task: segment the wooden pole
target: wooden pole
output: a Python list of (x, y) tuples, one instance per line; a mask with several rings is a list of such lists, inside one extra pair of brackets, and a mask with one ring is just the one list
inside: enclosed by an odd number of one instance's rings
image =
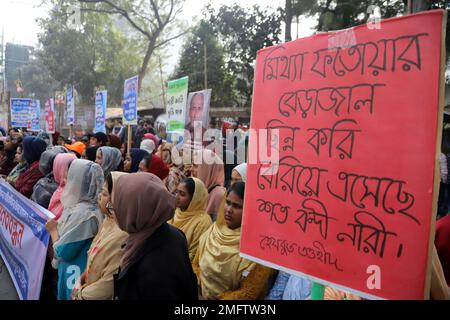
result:
[(160, 76), (162, 91), (163, 98), (164, 110), (167, 110), (166, 95), (165, 90), (165, 86), (163, 76), (162, 69), (161, 58), (159, 55), (159, 60)]
[(208, 88), (207, 75), (207, 48), (205, 43), (204, 46), (204, 89), (206, 90)]
[(127, 157), (131, 157), (131, 150), (130, 152), (131, 146), (131, 139), (132, 141), (131, 137), (132, 133), (131, 126), (130, 124), (126, 125), (128, 126), (127, 143)]
[(435, 158), (435, 164), (432, 213), (430, 227), (428, 247), (428, 252), (427, 275), (425, 280), (424, 297), (425, 300), (430, 300), (431, 280), (433, 270), (432, 263), (434, 249), (435, 227), (437, 212), (438, 208), (437, 208), (440, 184), (440, 159), (443, 124), (444, 103), (445, 97), (445, 62), (446, 56), (445, 43), (447, 19), (447, 12), (445, 9), (443, 12), (442, 26), (441, 43), (440, 59), (439, 86), (438, 115), (436, 137), (436, 143), (435, 147), (436, 151)]
[(12, 128), (11, 127), (11, 95), (10, 91), (7, 91), (7, 109), (8, 125), (8, 129)]
[(53, 134), (49, 134), (50, 144), (50, 146), (53, 146)]
[(60, 117), (59, 122), (59, 131), (62, 135), (63, 131), (62, 133), (63, 127), (63, 120), (64, 108), (64, 104), (60, 103), (58, 103), (59, 109), (59, 113)]
[(429, 7), (430, 1), (428, 0), (408, 0), (407, 7), (407, 13), (410, 14), (418, 12), (427, 10)]

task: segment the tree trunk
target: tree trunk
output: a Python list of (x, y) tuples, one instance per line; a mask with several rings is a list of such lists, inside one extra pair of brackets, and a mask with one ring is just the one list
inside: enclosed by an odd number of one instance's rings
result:
[(290, 0), (286, 0), (285, 3), (285, 11), (286, 15), (285, 20), (286, 27), (285, 34), (285, 42), (288, 42), (292, 40), (291, 31), (292, 17), (293, 19), (292, 1)]
[(428, 0), (409, 0), (408, 3), (408, 8), (410, 11), (410, 13), (414, 13), (422, 11), (425, 11), (429, 9), (430, 1)]
[[(324, 6), (320, 14), (319, 18), (319, 22), (317, 27), (317, 31), (324, 31), (324, 21), (326, 13), (327, 13), (330, 11), (329, 7), (331, 3), (331, 0), (327, 0), (325, 7)], [(327, 28), (328, 30), (328, 26), (326, 26)], [(327, 29), (326, 31), (328, 31)]]
[(143, 60), (143, 62), (139, 71), (138, 88), (138, 93), (140, 93), (141, 89), (142, 82), (146, 74), (147, 68), (151, 57), (155, 48), (155, 47), (157, 36), (155, 36), (151, 39), (149, 39), (149, 44), (148, 44), (145, 56)]

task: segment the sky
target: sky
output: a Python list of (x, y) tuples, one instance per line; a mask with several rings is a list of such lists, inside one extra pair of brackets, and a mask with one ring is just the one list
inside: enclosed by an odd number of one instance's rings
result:
[(49, 8), (48, 6), (40, 6), (42, 0), (0, 0), (0, 34), (4, 29), (5, 43), (12, 42), (17, 44), (30, 45), (34, 46), (38, 43), (37, 34), (41, 31), (34, 19), (46, 16)]
[[(35, 19), (46, 17), (47, 13), (50, 8), (48, 5), (42, 5), (42, 0), (0, 0), (0, 33), (3, 27), (5, 38), (5, 42), (11, 42), (19, 44), (35, 46), (38, 41), (37, 34), (41, 31)], [(201, 9), (211, 0), (187, 0), (184, 6), (182, 17), (188, 21), (194, 21), (201, 13)], [(238, 0), (237, 3), (242, 6), (251, 6), (258, 3), (261, 7), (274, 7), (284, 5), (285, 0)], [(312, 26), (311, 21), (305, 21), (305, 26), (301, 30), (300, 36), (305, 36), (311, 34), (309, 30)], [(220, 0), (212, 0), (213, 7), (218, 7), (223, 4), (230, 4), (232, 1)], [(293, 36), (296, 36), (295, 27), (293, 27)]]
[[(5, 43), (11, 42), (17, 44), (35, 46), (38, 44), (38, 34), (42, 31), (35, 19), (46, 17), (51, 7), (48, 5), (42, 4), (43, 0), (0, 0), (0, 41), (1, 39), (2, 30), (4, 31)], [(199, 20), (202, 8), (210, 1), (216, 9), (223, 4), (231, 5), (234, 2), (227, 0), (186, 0), (181, 17), (190, 23)], [(244, 7), (258, 4), (262, 7), (273, 7), (284, 6), (285, 0), (238, 0), (233, 1)], [(174, 67), (180, 53), (182, 44), (182, 38), (172, 42), (169, 48), (173, 58), (169, 63), (165, 72)], [(308, 36), (312, 34), (312, 28), (315, 22), (313, 19), (306, 19), (301, 22), (299, 37)], [(292, 37), (297, 39), (296, 26), (292, 25)]]

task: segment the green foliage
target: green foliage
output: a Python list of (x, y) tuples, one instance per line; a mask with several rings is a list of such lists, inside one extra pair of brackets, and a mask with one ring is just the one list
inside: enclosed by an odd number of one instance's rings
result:
[(109, 104), (120, 105), (123, 93), (123, 83), (125, 79), (137, 73), (141, 55), (136, 43), (132, 38), (126, 37), (117, 29), (109, 16), (93, 12), (83, 12), (83, 26), (81, 31), (70, 30), (67, 26), (66, 6), (56, 6), (51, 12), (49, 18), (39, 21), (44, 31), (39, 37), (42, 49), (37, 55), (48, 69), (52, 77), (64, 86), (74, 84), (84, 103), (92, 103), (94, 99), (94, 88), (101, 86), (107, 88), (109, 92)]
[(21, 72), (23, 81), (22, 82), (25, 92), (24, 91), (26, 97), (32, 97), (41, 101), (41, 106), (48, 99), (54, 96), (55, 92), (60, 89), (60, 84), (55, 80), (53, 78), (46, 67), (43, 62), (38, 56), (33, 59), (31, 59), (29, 63), (23, 67), (22, 72)]
[(393, 17), (403, 13), (405, 10), (405, 3), (401, 0), (393, 0), (389, 1), (383, 0), (365, 0), (361, 1), (345, 0), (321, 0), (317, 1), (305, 0), (293, 0), (293, 5), (294, 15), (318, 16), (318, 20), (317, 31), (325, 31), (343, 29), (366, 23), (371, 13), (370, 6), (379, 7), (381, 16), (383, 18)]
[(204, 47), (206, 44), (207, 56), (207, 73), (208, 89), (212, 89), (211, 107), (229, 107), (236, 103), (236, 99), (233, 87), (234, 83), (233, 78), (227, 71), (225, 67), (224, 57), (225, 55), (223, 46), (219, 43), (207, 21), (202, 20), (194, 29), (192, 34), (186, 41), (183, 47), (179, 63), (172, 77), (174, 79), (185, 76), (189, 76), (189, 92), (204, 90)]
[(263, 9), (256, 5), (249, 9), (241, 7), (236, 4), (229, 6), (224, 4), (216, 11), (211, 6), (207, 6), (204, 13), (205, 19), (210, 26), (220, 42), (223, 46), (225, 54), (224, 58), (226, 70), (228, 71), (232, 79), (237, 96), (237, 105), (242, 106), (250, 106), (253, 88), (254, 65), (256, 57), (257, 51), (265, 47), (268, 47), (282, 42), (281, 35), (281, 27), (284, 17), (284, 12), (280, 7), (274, 11), (267, 9)]

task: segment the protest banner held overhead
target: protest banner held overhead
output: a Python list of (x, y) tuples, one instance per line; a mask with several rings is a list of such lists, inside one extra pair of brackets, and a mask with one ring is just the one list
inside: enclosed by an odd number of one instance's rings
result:
[(66, 107), (66, 111), (67, 125), (70, 126), (75, 124), (75, 105), (74, 88), (75, 87), (71, 86), (67, 89)]
[[(184, 77), (174, 80), (168, 82), (166, 115), (167, 113), (167, 126), (168, 138), (170, 142), (174, 139), (178, 140), (178, 136), (182, 139), (185, 125), (186, 109), (189, 77)], [(175, 134), (177, 137), (174, 137)]]
[(95, 132), (106, 132), (105, 121), (106, 123), (106, 118), (107, 96), (107, 92), (106, 90), (104, 91), (97, 91), (96, 93), (95, 108)]
[(55, 133), (55, 118), (54, 99), (52, 98), (48, 100), (47, 100), (45, 104), (44, 112), (45, 116), (45, 132), (51, 134)]
[(56, 92), (55, 93), (55, 104), (58, 105), (64, 105), (66, 100), (65, 97), (65, 95), (63, 91), (58, 91)]
[(48, 220), (54, 217), (52, 213), (39, 206), (19, 193), (4, 180), (0, 178), (0, 253), (13, 282), (19, 296), (21, 300), (37, 300), (39, 299), (44, 266), (49, 238), (45, 225)]
[(41, 115), (40, 108), (41, 108), (40, 104), (40, 100), (33, 100), (31, 106), (29, 116), (29, 125), (27, 128), (31, 131), (37, 132), (41, 130), (40, 119), (40, 113)]
[(203, 131), (207, 129), (209, 124), (209, 115), (211, 95), (212, 89), (202, 90), (203, 91), (193, 92), (189, 93), (187, 103), (185, 121), (185, 129), (193, 133), (196, 122), (200, 124), (203, 129)]
[(31, 110), (33, 100), (31, 99), (12, 98), (10, 102), (11, 122), (11, 127), (27, 128), (29, 122), (30, 116), (30, 108)]
[(251, 124), (251, 130), (265, 129), (272, 148), (279, 152), (279, 160), (264, 163), (261, 148), (262, 134), (250, 138), (248, 176), (245, 196), (241, 246), (241, 254), (245, 257), (288, 272), (307, 277), (318, 283), (338, 288), (368, 298), (397, 299), (421, 299), (429, 297), (429, 253), (433, 240), (439, 178), (437, 163), (442, 125), (443, 42), (444, 11), (429, 12), (381, 21), (382, 29), (371, 29), (364, 25), (345, 30), (317, 35), (261, 50), (257, 54)]
[(129, 79), (125, 80), (124, 85), (123, 108), (123, 123), (126, 125), (137, 125), (137, 113), (138, 91), (138, 81), (140, 77), (136, 76)]

